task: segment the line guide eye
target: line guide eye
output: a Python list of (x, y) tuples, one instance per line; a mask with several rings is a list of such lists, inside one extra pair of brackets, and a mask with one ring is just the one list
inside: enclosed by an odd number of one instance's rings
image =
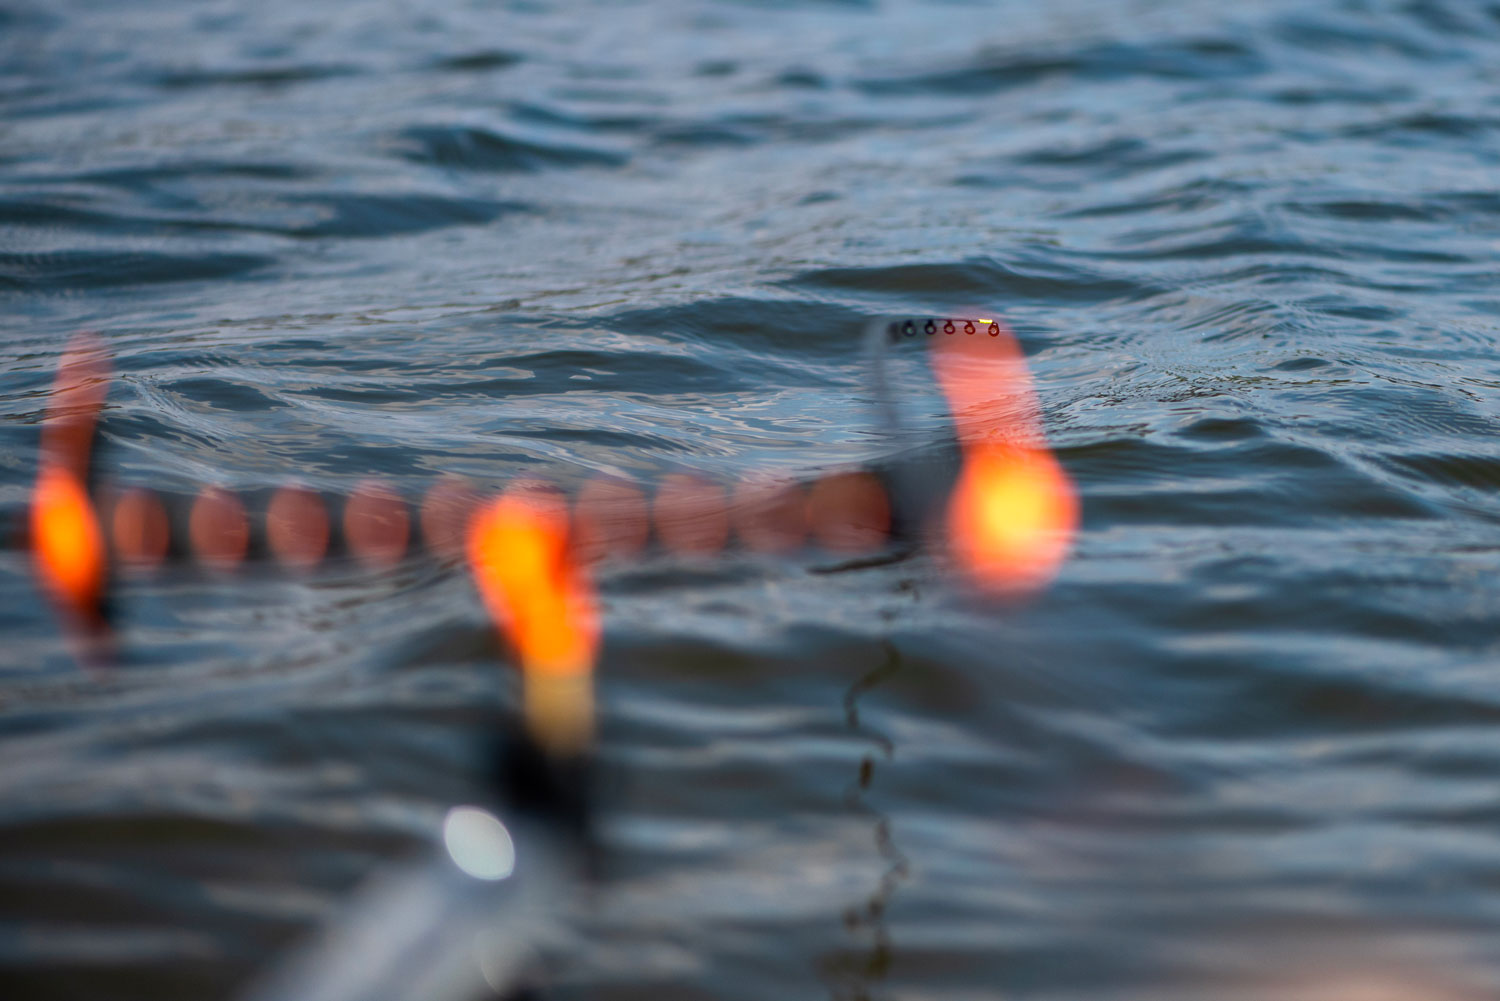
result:
[(919, 324), (923, 333), (929, 336), (936, 336), (940, 327), (943, 334), (952, 335), (957, 333), (961, 324), (964, 335), (976, 335), (983, 326), (991, 337), (1000, 338), (1002, 328), (997, 320), (984, 317), (935, 317), (931, 318), (911, 318), (892, 320), (886, 328), (889, 340), (895, 341), (903, 336), (909, 338), (916, 336)]
[(31, 510), (31, 542), (37, 570), (55, 601), (87, 622), (96, 618), (106, 572), (104, 537), (92, 502), (82, 482), (69, 470), (57, 463), (45, 463), (38, 477)]

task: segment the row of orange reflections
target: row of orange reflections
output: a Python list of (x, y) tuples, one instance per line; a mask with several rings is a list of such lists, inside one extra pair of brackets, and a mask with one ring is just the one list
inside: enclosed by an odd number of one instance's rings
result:
[[(420, 551), (445, 559), (462, 556), (470, 520), (483, 497), (475, 486), (460, 477), (443, 477), (413, 509), (391, 484), (376, 480), (361, 482), (342, 504), (342, 513), (320, 493), (292, 484), (273, 491), (262, 512), (253, 512), (241, 497), (221, 487), (206, 487), (184, 507), (144, 488), (134, 488), (107, 499), (103, 505), (104, 531), (114, 558), (126, 569), (153, 570), (180, 554), (211, 570), (233, 570), (262, 552), (288, 571), (312, 570), (329, 557), (348, 555), (370, 569), (387, 568)], [(875, 474), (846, 470), (821, 477), (810, 485), (758, 476), (747, 478), (730, 488), (690, 474), (666, 475), (650, 498), (635, 482), (613, 476), (589, 480), (571, 500), (561, 491), (537, 480), (520, 481), (511, 491), (567, 509), (569, 553), (583, 563), (640, 556), (654, 542), (672, 556), (709, 557), (737, 545), (746, 551), (780, 555), (808, 546), (851, 555), (879, 550), (890, 539), (891, 511), (885, 488)], [(80, 524), (80, 497), (57, 516), (72, 524)], [(77, 565), (78, 557), (60, 549), (59, 570)]]
[[(95, 421), (107, 388), (108, 364), (98, 339), (80, 338), (64, 357), (43, 430), (43, 454), (31, 524), (33, 542), (49, 584), (72, 604), (88, 605), (102, 586), (107, 546), (123, 566), (150, 569), (175, 556), (191, 556), (204, 566), (229, 570), (262, 553), (290, 569), (312, 569), (335, 550), (373, 568), (392, 566), (418, 547), (449, 559), (461, 555), (471, 512), (481, 499), (475, 488), (458, 478), (442, 478), (414, 512), (390, 484), (367, 480), (347, 498), (336, 521), (322, 495), (296, 485), (277, 489), (255, 519), (263, 531), (252, 532), (252, 515), (239, 497), (221, 488), (208, 487), (192, 500), (185, 517), (150, 491), (133, 489), (109, 500), (103, 525), (94, 520), (85, 482)], [(949, 401), (965, 460), (939, 532), (962, 571), (989, 590), (1026, 590), (1045, 583), (1065, 555), (1078, 514), (1071, 485), (1042, 440), (1036, 402), (1019, 349), (1008, 336), (934, 341), (934, 370)], [(809, 545), (848, 555), (876, 550), (886, 543), (891, 525), (890, 503), (881, 480), (866, 471), (842, 471), (805, 484), (762, 474), (745, 478), (730, 488), (687, 473), (665, 476), (651, 497), (629, 480), (602, 477), (584, 485), (570, 505), (569, 552), (584, 562), (637, 555), (654, 539), (666, 552), (708, 557), (736, 543), (747, 550), (779, 555)], [(537, 497), (551, 492), (540, 484), (525, 485)]]
[[(322, 495), (298, 485), (278, 488), (254, 516), (239, 495), (211, 486), (185, 502), (171, 504), (139, 487), (108, 498), (101, 521), (87, 486), (94, 427), (106, 394), (109, 368), (102, 342), (85, 335), (63, 357), (43, 429), (41, 464), (31, 514), (31, 544), (41, 578), (62, 606), (89, 625), (97, 625), (109, 561), (145, 570), (186, 555), (207, 567), (228, 571), (263, 553), (288, 569), (307, 570), (343, 553), (372, 568), (390, 567), (417, 550), (467, 561), (488, 611), (515, 647), (527, 674), (554, 680), (528, 690), (532, 716), (559, 716), (559, 726), (586, 733), (580, 706), (592, 706), (583, 690), (597, 645), (598, 625), (585, 568), (599, 559), (635, 557), (654, 540), (670, 554), (707, 558), (736, 543), (749, 551), (781, 555), (808, 545), (851, 556), (885, 546), (892, 527), (891, 503), (881, 479), (866, 471), (840, 471), (804, 483), (768, 475), (753, 475), (728, 488), (686, 472), (665, 476), (651, 496), (625, 478), (598, 478), (570, 497), (538, 481), (520, 482), (490, 501), (464, 480), (444, 477), (413, 510), (390, 484), (365, 481), (346, 500), (336, 521)], [(941, 516), (925, 529), (969, 583), (994, 594), (1037, 589), (1052, 577), (1068, 550), (1079, 512), (1071, 483), (1044, 442), (1036, 400), (1019, 347), (997, 321), (985, 321), (990, 337), (931, 340), (934, 371), (950, 407), (962, 456), (961, 469)]]
[(35, 504), (34, 547), (43, 577), (73, 617), (96, 625), (105, 566), (110, 559), (126, 569), (154, 571), (179, 554), (212, 571), (231, 572), (262, 552), (290, 571), (309, 571), (340, 551), (377, 571), (418, 553), (465, 560), (487, 612), (510, 645), (522, 670), (524, 717), (534, 736), (556, 752), (577, 753), (589, 745), (594, 730), (593, 667), (601, 639), (599, 613), (587, 568), (599, 559), (629, 559), (643, 553), (654, 534), (662, 549), (686, 557), (708, 557), (726, 548), (734, 537), (748, 550), (780, 554), (810, 542), (839, 553), (852, 555), (880, 548), (889, 538), (890, 512), (885, 490), (872, 473), (844, 472), (823, 477), (807, 488), (791, 482), (750, 479), (729, 490), (688, 474), (667, 476), (650, 499), (635, 483), (609, 477), (591, 480), (571, 500), (560, 490), (536, 481), (522, 481), (489, 500), (461, 478), (443, 478), (414, 509), (388, 484), (369, 480), (349, 495), (337, 520), (322, 495), (297, 485), (276, 489), (256, 515), (239, 495), (215, 486), (172, 502), (140, 487), (104, 499), (102, 525), (81, 482), (55, 465), (44, 468)]

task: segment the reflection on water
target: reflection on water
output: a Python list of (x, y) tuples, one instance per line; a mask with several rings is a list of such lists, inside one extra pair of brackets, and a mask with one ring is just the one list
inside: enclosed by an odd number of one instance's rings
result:
[(838, 1001), (869, 1001), (889, 974), (893, 948), (886, 912), (894, 892), (909, 873), (909, 861), (893, 840), (890, 818), (868, 800), (878, 759), (891, 760), (896, 749), (890, 737), (860, 722), (858, 701), (902, 670), (899, 652), (892, 643), (883, 641), (885, 660), (859, 678), (844, 695), (846, 725), (852, 734), (876, 746), (878, 753), (869, 753), (860, 759), (857, 777), (844, 794), (846, 806), (873, 821), (874, 846), (887, 867), (867, 900), (844, 911), (844, 926), (850, 935), (869, 940), (868, 953), (846, 952), (824, 961), (821, 972), (830, 985), (830, 995)]

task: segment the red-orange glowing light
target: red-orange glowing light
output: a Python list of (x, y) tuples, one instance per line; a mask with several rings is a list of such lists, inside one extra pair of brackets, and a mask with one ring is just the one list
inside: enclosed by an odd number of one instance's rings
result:
[(267, 508), (265, 521), (267, 546), (282, 565), (295, 570), (305, 570), (316, 566), (326, 553), (329, 537), (329, 520), (325, 504), (317, 493), (302, 487), (283, 487), (276, 491)]
[(952, 555), (970, 578), (994, 593), (1036, 590), (1050, 581), (1068, 553), (1078, 518), (1078, 503), (1071, 483), (1058, 461), (1045, 449), (982, 444), (965, 449), (964, 467), (949, 503), (949, 538)]
[(567, 508), (559, 495), (524, 486), (512, 488), (474, 514), (468, 530), (467, 557), (486, 608), (516, 650), (523, 669), (529, 675), (585, 675), (591, 671), (600, 639), (598, 615), (589, 580), (571, 557)]
[(429, 491), (424, 499), (420, 514), (420, 525), (424, 544), (432, 554), (442, 559), (457, 559), (465, 553), (467, 525), (480, 497), (465, 478), (446, 473)]
[(637, 555), (644, 549), (649, 537), (649, 516), (646, 499), (640, 489), (632, 483), (614, 477), (600, 477), (587, 482), (579, 492), (574, 509), (574, 548), (579, 558), (586, 562)]
[(724, 549), (728, 542), (729, 521), (724, 491), (720, 486), (686, 474), (671, 474), (663, 478), (655, 499), (654, 512), (657, 536), (664, 547), (678, 554), (692, 556), (712, 555)]
[(599, 617), (591, 585), (573, 556), (566, 503), (559, 493), (532, 484), (513, 487), (496, 500), (476, 510), (467, 533), (467, 556), (486, 609), (517, 652), (522, 670), (522, 692), (526, 723), (533, 736), (556, 753), (580, 753), (592, 739), (594, 724), (592, 670), (600, 642)]
[(137, 488), (124, 492), (114, 503), (111, 515), (111, 529), (114, 551), (124, 565), (132, 569), (149, 570), (158, 567), (166, 557), (170, 542), (170, 527), (167, 513), (160, 499), (147, 490)]
[(34, 559), (39, 573), (54, 598), (71, 610), (89, 620), (95, 617), (104, 582), (106, 562), (103, 535), (92, 503), (79, 478), (59, 464), (47, 463), (42, 467), (36, 484), (31, 512), (31, 537)]
[(367, 480), (358, 485), (346, 503), (344, 511), (344, 536), (351, 553), (367, 567), (382, 568), (396, 565), (406, 553), (410, 532), (410, 521), (406, 505), (392, 487), (378, 480)]
[(812, 537), (817, 545), (837, 553), (856, 554), (874, 551), (886, 544), (890, 534), (891, 516), (889, 500), (883, 484), (871, 473), (850, 471), (831, 474), (820, 479), (812, 486), (807, 499), (807, 513)]
[(61, 358), (42, 427), (40, 467), (30, 514), (31, 544), (38, 573), (55, 600), (86, 620), (96, 621), (107, 567), (104, 535), (93, 504), (84, 485), (88, 477), (90, 453), (97, 416), (105, 398), (109, 368), (102, 342), (93, 334), (76, 335)]
[(751, 475), (740, 482), (735, 489), (733, 510), (736, 532), (742, 544), (752, 551), (781, 555), (802, 546), (808, 531), (808, 506), (806, 494), (797, 484), (775, 476)]
[(249, 525), (243, 505), (234, 494), (217, 487), (207, 487), (197, 496), (189, 516), (189, 534), (193, 552), (200, 563), (212, 569), (228, 571), (236, 567), (245, 559), (249, 541)]
[(1079, 507), (1074, 485), (1046, 445), (1040, 422), (1040, 409), (1021, 350), (1012, 335), (997, 321), (990, 321), (994, 334), (945, 336), (933, 341), (933, 368), (950, 407), (963, 455), (962, 469), (948, 506), (947, 537), (951, 556), (972, 582), (993, 593), (1018, 593), (1036, 590), (1050, 581), (1066, 558), (1078, 523)]

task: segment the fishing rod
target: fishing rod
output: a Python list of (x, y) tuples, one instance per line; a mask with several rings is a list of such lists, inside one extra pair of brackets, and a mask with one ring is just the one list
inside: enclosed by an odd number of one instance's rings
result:
[(321, 934), (275, 965), (242, 996), (242, 1001), (403, 1001), (414, 998), (455, 1001), (481, 997), (523, 998), (535, 976), (534, 946), (540, 936), (562, 918), (565, 905), (590, 889), (598, 857), (592, 829), (591, 764), (586, 756), (558, 757), (536, 742), (505, 729), (491, 752), (490, 801), (455, 805), (447, 811), (433, 845), (414, 861), (394, 865), (366, 880)]
[[(705, 558), (737, 548), (777, 557), (812, 548), (859, 564), (937, 544), (971, 584), (1008, 596), (1039, 587), (1060, 565), (1078, 515), (1070, 484), (1042, 438), (1035, 398), (1018, 345), (997, 319), (899, 318), (871, 323), (864, 334), (872, 395), (893, 455), (879, 466), (838, 469), (807, 477), (755, 474), (729, 489), (687, 471), (664, 476), (651, 495), (625, 477), (591, 478), (572, 494), (537, 480), (520, 480), (493, 497), (457, 477), (439, 479), (417, 506), (388, 484), (367, 480), (344, 498), (291, 483), (242, 495), (216, 486), (176, 492), (102, 484), (92, 445), (108, 382), (107, 356), (98, 338), (78, 338), (64, 355), (43, 424), (40, 468), (23, 538), (40, 577), (86, 660), (107, 661), (112, 650), (110, 593), (130, 573), (182, 571), (224, 575), (256, 569), (305, 574), (336, 563), (384, 572), (410, 559), (431, 558), (465, 565), (486, 610), (512, 651), (522, 680), (519, 717), (496, 719), (487, 788), (480, 801), (451, 807), (423, 856), (372, 878), (318, 941), (277, 966), (246, 995), (246, 1001), (459, 1001), (478, 992), (505, 995), (520, 991), (537, 933), (588, 886), (598, 866), (592, 783), (596, 717), (594, 680), (601, 626), (589, 568), (604, 559), (635, 560), (657, 551), (673, 558)], [(930, 364), (949, 407), (954, 434), (934, 447), (911, 448), (886, 363), (891, 348), (909, 339), (930, 341)]]

